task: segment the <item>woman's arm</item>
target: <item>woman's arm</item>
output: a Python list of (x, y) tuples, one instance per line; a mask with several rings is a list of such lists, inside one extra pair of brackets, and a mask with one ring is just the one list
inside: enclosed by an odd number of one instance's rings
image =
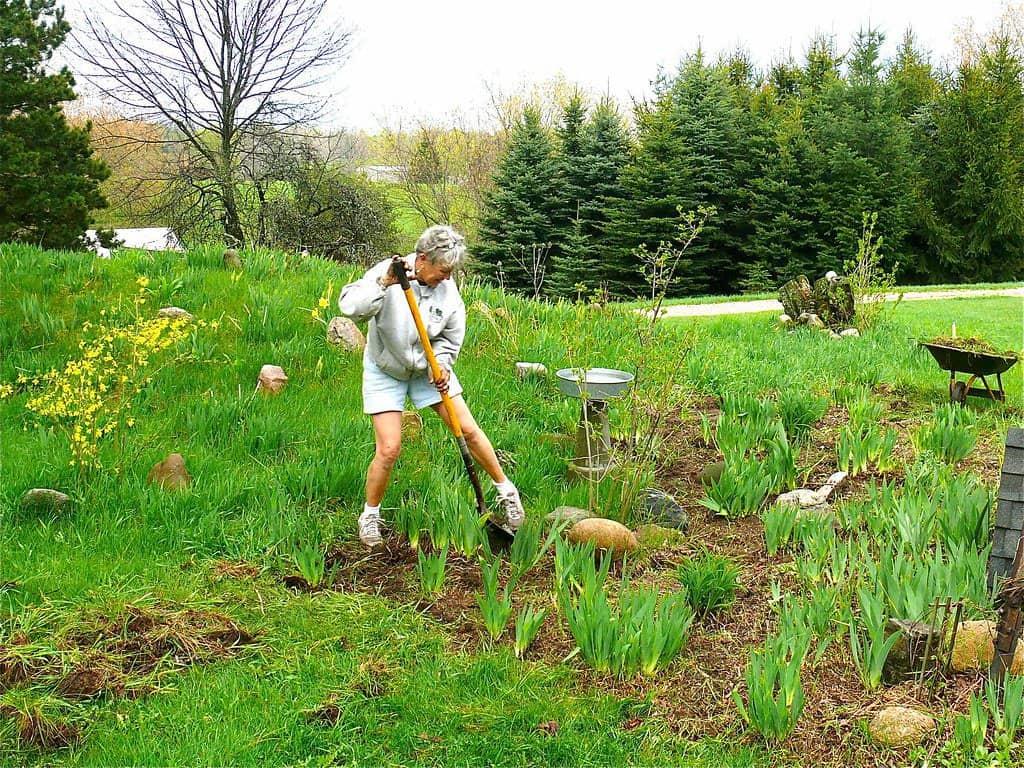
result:
[(391, 262), (387, 260), (370, 269), (362, 278), (343, 287), (338, 302), (341, 313), (355, 322), (363, 322), (375, 316), (380, 310), (383, 304), (387, 289), (383, 283)]

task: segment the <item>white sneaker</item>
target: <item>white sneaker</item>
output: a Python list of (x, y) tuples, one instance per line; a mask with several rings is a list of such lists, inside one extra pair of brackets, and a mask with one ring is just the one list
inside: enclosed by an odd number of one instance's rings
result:
[(525, 519), (525, 514), (518, 490), (514, 488), (506, 492), (499, 490), (497, 494), (497, 504), (500, 510), (496, 517), (503, 518), (508, 528), (514, 532), (521, 526)]
[(379, 515), (365, 512), (358, 518), (359, 534), (360, 541), (368, 548), (372, 548), (382, 543), (381, 527), (381, 519)]

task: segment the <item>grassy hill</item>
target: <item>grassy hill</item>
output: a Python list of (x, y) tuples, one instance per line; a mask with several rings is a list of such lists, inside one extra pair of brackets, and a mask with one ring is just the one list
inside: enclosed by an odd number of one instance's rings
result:
[[(586, 507), (636, 526), (646, 521), (622, 490), (652, 484), (672, 492), (692, 519), (684, 545), (637, 557), (634, 583), (679, 588), (674, 567), (705, 550), (733, 559), (740, 571), (737, 606), (697, 618), (681, 656), (657, 676), (620, 679), (588, 668), (552, 597), (550, 553), (518, 585), (513, 618), (527, 604), (548, 609), (536, 645), (519, 661), (512, 652), (512, 627), (497, 641), (487, 636), (476, 599), (482, 583), (476, 558), (452, 554), (442, 595), (420, 596), (416, 555), (395, 542), (383, 557), (365, 559), (353, 539), (373, 433), (360, 405), (361, 359), (326, 342), (325, 325), (352, 270), (329, 262), (265, 253), (243, 254), (243, 271), (225, 270), (215, 249), (170, 255), (127, 252), (111, 259), (0, 245), (2, 438), (0, 636), (0, 755), (7, 764), (60, 765), (607, 764), (768, 765), (803, 762), (867, 764), (876, 754), (861, 731), (848, 728), (824, 747), (822, 733), (878, 694), (862, 691), (841, 627), (830, 638), (827, 676), (808, 661), (804, 679), (815, 714), (770, 750), (740, 719), (727, 693), (741, 681), (748, 651), (779, 626), (770, 600), (772, 581), (800, 591), (792, 573), (799, 548), (768, 557), (760, 515), (716, 518), (698, 503), (706, 496), (696, 475), (720, 456), (708, 434), (724, 397), (786, 403), (782, 417), (798, 450), (796, 479), (816, 484), (835, 470), (837, 437), (855, 402), (874, 402), (898, 437), (893, 469), (869, 471), (843, 493), (849, 535), (871, 528), (869, 479), (901, 488), (924, 451), (915, 436), (947, 395), (947, 377), (914, 342), (957, 329), (1003, 348), (1022, 348), (1019, 299), (993, 298), (907, 303), (858, 340), (779, 331), (765, 315), (664, 322), (654, 338), (637, 334), (638, 315), (610, 307), (535, 305), (471, 283), (465, 286), (470, 330), (457, 369), (472, 409), (510, 469), (533, 519), (563, 504)], [(147, 367), (127, 363), (133, 342), (109, 343), (114, 366), (139, 380), (103, 394), (101, 414), (120, 414), (119, 426), (98, 440), (94, 466), (80, 467), (68, 437), (27, 407), (43, 388), (32, 379), (84, 356), (91, 344), (172, 304), (196, 316), (170, 348), (151, 355)], [(518, 380), (513, 373), (516, 360), (542, 361), (550, 368), (602, 365), (638, 372), (634, 393), (610, 407), (613, 435), (625, 472), (592, 488), (568, 481), (565, 470), (580, 404), (559, 394), (550, 380)], [(384, 507), (469, 502), (456, 448), (432, 413), (420, 438), (406, 444)], [(950, 482), (958, 475), (991, 493), (1007, 425), (1022, 423), (1020, 366), (1005, 378), (1010, 405), (971, 401), (973, 451), (952, 470), (926, 466)], [(173, 494), (146, 482), (149, 469), (172, 452), (181, 454), (194, 481)], [(314, 555), (325, 556), (328, 588), (309, 591), (284, 584)], [(71, 495), (72, 508), (54, 512), (22, 508), (23, 494), (41, 486)], [(281, 365), (290, 379), (274, 398), (255, 391), (261, 365)], [(853, 698), (837, 711), (825, 679)], [(991, 602), (977, 599), (968, 613), (991, 617)], [(652, 451), (638, 459), (629, 451), (649, 437)], [(951, 704), (942, 726), (951, 734), (955, 705)]]

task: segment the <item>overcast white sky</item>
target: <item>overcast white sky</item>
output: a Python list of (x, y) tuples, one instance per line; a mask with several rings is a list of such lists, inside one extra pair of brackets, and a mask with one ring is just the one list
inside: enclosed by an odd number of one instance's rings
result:
[[(442, 119), (456, 109), (471, 113), (486, 108), (485, 80), (508, 92), (522, 82), (542, 82), (560, 73), (594, 92), (609, 92), (625, 104), (647, 94), (659, 65), (671, 69), (700, 43), (712, 55), (744, 46), (760, 67), (790, 52), (799, 60), (815, 32), (833, 33), (843, 51), (858, 28), (869, 23), (887, 33), (887, 55), (909, 25), (936, 62), (953, 54), (957, 29), (972, 19), (977, 30), (989, 30), (1006, 5), (1005, 0), (788, 0), (749, 2), (738, 0), (628, 0), (612, 3), (599, 0), (519, 0), (496, 3), (485, 0), (330, 0), (330, 12), (339, 15), (353, 31), (352, 54), (331, 85), (334, 124), (373, 131), (396, 117)], [(85, 0), (66, 0), (71, 23), (78, 8), (92, 4)]]

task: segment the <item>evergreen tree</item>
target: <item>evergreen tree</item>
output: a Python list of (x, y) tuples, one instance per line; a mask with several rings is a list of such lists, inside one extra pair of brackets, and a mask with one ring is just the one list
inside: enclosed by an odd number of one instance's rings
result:
[(584, 175), (584, 163), (582, 143), (587, 108), (581, 95), (577, 92), (570, 97), (564, 108), (560, 125), (556, 128), (557, 142), (556, 150), (559, 194), (556, 230), (549, 255), (549, 269), (546, 284), (548, 292), (564, 296), (571, 295), (578, 269), (574, 262), (586, 249), (586, 239), (583, 235), (579, 223), (579, 212), (581, 203), (589, 193)]
[(966, 58), (957, 71), (952, 87), (936, 104), (921, 134), (929, 140), (923, 176), (926, 181), (926, 191), (936, 215), (929, 235), (932, 251), (919, 265), (921, 273), (934, 280), (980, 281), (1017, 279), (1024, 271), (1024, 111), (1021, 58), (1009, 36), (997, 33), (975, 58)]
[(535, 248), (547, 249), (559, 236), (557, 225), (563, 207), (559, 190), (559, 170), (552, 140), (542, 125), (539, 112), (533, 108), (525, 108), (519, 123), (514, 126), (505, 152), (494, 175), (494, 187), (486, 198), (480, 226), (480, 241), (475, 250), (483, 271), (502, 280), (508, 289), (520, 291), (532, 291), (534, 282), (529, 263)]
[[(749, 110), (740, 109), (722, 70), (707, 66), (700, 52), (684, 62), (675, 78), (657, 94), (656, 103), (637, 112), (639, 144), (632, 163), (624, 171), (625, 200), (615, 209), (610, 229), (624, 255), (643, 244), (653, 252), (662, 241), (671, 243), (678, 240), (679, 211), (695, 211), (701, 206), (713, 206), (719, 213), (707, 222), (702, 233), (686, 254), (694, 268), (680, 280), (682, 291), (727, 292), (745, 273), (749, 262), (745, 253), (749, 231), (748, 198), (746, 189), (754, 172), (752, 119)], [(613, 288), (618, 292), (635, 291), (641, 284), (642, 276), (630, 277), (621, 272)]]
[(589, 290), (601, 288), (610, 277), (607, 260), (612, 251), (605, 232), (611, 207), (617, 204), (625, 194), (620, 178), (621, 171), (629, 159), (630, 142), (622, 119), (611, 100), (603, 100), (595, 108), (579, 135), (577, 162), (571, 173), (566, 169), (566, 188), (575, 192), (576, 202), (570, 213), (570, 228), (559, 253), (552, 258), (551, 290), (563, 296), (575, 296), (577, 284), (582, 284)]
[(0, 4), (0, 241), (18, 240), (53, 248), (69, 248), (77, 246), (90, 221), (89, 210), (106, 206), (98, 185), (110, 175), (105, 165), (93, 157), (89, 141), (90, 124), (81, 129), (69, 127), (60, 103), (74, 99), (74, 80), (67, 67), (48, 75), (43, 67), (71, 29), (53, 0), (3, 0)]

